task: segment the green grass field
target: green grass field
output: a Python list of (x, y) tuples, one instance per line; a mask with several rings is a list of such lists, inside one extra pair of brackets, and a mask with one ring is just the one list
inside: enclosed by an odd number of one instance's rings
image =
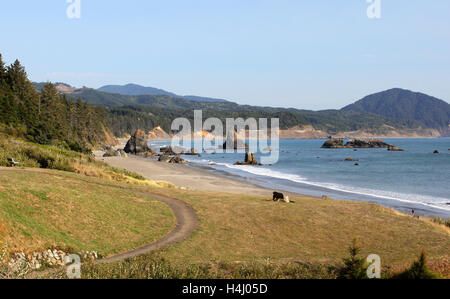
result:
[(425, 220), (419, 220), (373, 204), (327, 200), (307, 197), (294, 198), (295, 204), (274, 203), (270, 199), (259, 196), (187, 191), (174, 188), (160, 188), (107, 180), (61, 171), (32, 169), (31, 172), (0, 172), (0, 241), (7, 241), (11, 250), (27, 250), (45, 249), (50, 246), (69, 247), (78, 250), (95, 250), (105, 255), (121, 252), (146, 244), (162, 237), (174, 227), (174, 218), (168, 207), (161, 203), (133, 192), (101, 185), (120, 186), (167, 196), (185, 201), (193, 207), (200, 220), (199, 228), (190, 238), (158, 253), (108, 265), (93, 266), (84, 272), (87, 278), (143, 278), (147, 277), (196, 278), (218, 277), (223, 278), (260, 278), (264, 277), (307, 278), (334, 278), (333, 268), (338, 267), (348, 254), (347, 249), (354, 238), (358, 238), (363, 257), (373, 253), (380, 255), (384, 270), (397, 272), (409, 266), (423, 250), (427, 252), (431, 269), (450, 277), (450, 235), (448, 227)]
[(47, 249), (54, 246), (76, 250), (95, 250), (104, 255), (108, 255), (132, 249), (161, 238), (175, 227), (175, 220), (171, 210), (164, 204), (156, 200), (129, 191), (114, 189), (84, 181), (85, 177), (60, 171), (46, 170), (32, 170), (38, 172), (0, 172), (0, 242), (7, 242), (9, 251), (23, 251), (28, 252)]
[(263, 262), (270, 261), (276, 263), (295, 261), (305, 263), (336, 265), (347, 255), (347, 249), (355, 237), (362, 248), (362, 255), (377, 254), (381, 257), (383, 264), (395, 270), (403, 268), (411, 263), (424, 249), (428, 254), (430, 263), (434, 264), (434, 269), (450, 274), (450, 230), (443, 225), (438, 225), (428, 221), (414, 219), (410, 216), (401, 214), (389, 209), (371, 203), (325, 200), (308, 197), (295, 198), (295, 204), (274, 203), (267, 197), (200, 192), (191, 192), (162, 189), (154, 192), (168, 193), (191, 204), (200, 218), (200, 229), (192, 238), (167, 250), (164, 256), (172, 261), (193, 263), (226, 262), (236, 263), (249, 262)]

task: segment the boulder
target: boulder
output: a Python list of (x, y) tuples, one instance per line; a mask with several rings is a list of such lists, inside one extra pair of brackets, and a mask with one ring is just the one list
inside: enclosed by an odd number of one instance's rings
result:
[(118, 152), (119, 153), (121, 157), (126, 158), (128, 157), (127, 153), (122, 149), (119, 149)]
[(177, 154), (175, 152), (174, 149), (170, 146), (166, 146), (168, 147), (161, 147), (160, 150), (161, 154), (166, 155), (172, 156)]
[(391, 145), (390, 145), (378, 139), (353, 139), (344, 144), (344, 140), (340, 138), (332, 138), (325, 142), (322, 146), (322, 148), (377, 148), (388, 148), (393, 146)]
[(125, 157), (123, 158), (129, 157), (123, 149), (116, 150), (110, 149), (102, 156), (105, 157)]
[(160, 162), (164, 162), (168, 163), (172, 158), (171, 156), (167, 155), (160, 155), (159, 159), (157, 160)]
[(112, 149), (108, 149), (110, 150), (107, 150), (103, 156), (104, 157), (114, 157), (115, 155), (115, 151)]
[(440, 154), (441, 153), (437, 150), (436, 150), (432, 153), (436, 154)]
[(179, 156), (176, 156), (172, 158), (169, 162), (169, 163), (176, 164), (187, 164), (187, 161), (186, 161)]
[(181, 154), (185, 155), (192, 156), (200, 156), (200, 154), (194, 149), (196, 148), (192, 148), (191, 150), (187, 152), (184, 152)]
[(353, 139), (346, 143), (345, 147), (352, 148), (387, 148), (392, 145), (387, 144), (382, 141), (378, 139)]
[(222, 149), (226, 149), (225, 150), (229, 149), (240, 150), (240, 149), (249, 150), (249, 145), (239, 138), (237, 132), (234, 132), (234, 138), (233, 138), (229, 135), (227, 135), (227, 139), (222, 146)]
[(347, 158), (346, 157), (345, 161), (350, 162), (354, 162), (359, 161), (359, 159)]
[(167, 146), (165, 147), (161, 147), (160, 150), (161, 154), (170, 155), (168, 156), (173, 156), (181, 154), (186, 154), (191, 152), (186, 152), (186, 150), (184, 148), (180, 147)]
[(344, 140), (340, 138), (332, 138), (328, 140), (322, 145), (322, 148), (345, 148), (344, 144)]
[(144, 131), (142, 130), (137, 130), (131, 137), (127, 143), (125, 147), (124, 151), (129, 154), (136, 154), (148, 152), (152, 152), (152, 151), (148, 145), (148, 139)]
[(160, 155), (160, 156), (158, 160), (159, 162), (163, 162), (173, 164), (187, 164), (187, 161), (186, 161), (179, 156), (178, 155), (174, 156), (164, 155)]
[(233, 165), (260, 165), (256, 159), (254, 153), (246, 153), (245, 156), (245, 161), (243, 162), (237, 162)]
[(388, 148), (388, 151), (404, 151), (404, 150), (396, 146), (392, 145), (391, 144)]

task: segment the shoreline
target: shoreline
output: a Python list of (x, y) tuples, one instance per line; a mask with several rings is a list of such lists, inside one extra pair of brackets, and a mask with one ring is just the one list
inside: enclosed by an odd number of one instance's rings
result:
[[(179, 187), (183, 187), (188, 190), (197, 191), (207, 191), (240, 194), (247, 194), (262, 195), (271, 198), (273, 191), (281, 192), (291, 197), (308, 197), (319, 198), (324, 194), (335, 200), (368, 202), (396, 210), (401, 213), (410, 214), (413, 208), (418, 215), (424, 216), (450, 218), (450, 212), (446, 210), (420, 203), (406, 202), (398, 200), (353, 194), (341, 191), (325, 192), (320, 188), (306, 185), (302, 188), (307, 192), (303, 193), (282, 186), (281, 188), (277, 187), (275, 183), (259, 182), (253, 178), (248, 178), (232, 174), (216, 169), (190, 163), (186, 165), (178, 164), (167, 164), (143, 157), (131, 156), (127, 158), (115, 157), (103, 157), (96, 155), (97, 159), (113, 166), (127, 169), (131, 171), (136, 172), (151, 180), (157, 180), (170, 182)], [(335, 195), (341, 195), (346, 198), (342, 198)]]
[[(140, 174), (150, 180), (162, 181), (166, 181), (174, 184), (178, 187), (182, 187), (194, 191), (204, 191), (221, 192), (239, 194), (272, 195), (273, 190), (259, 186), (250, 182), (247, 182), (228, 176), (221, 175), (189, 165), (177, 164), (169, 164), (146, 158), (131, 155), (127, 158), (117, 157), (100, 157), (96, 156), (97, 160), (102, 161), (112, 166), (126, 169)], [(287, 192), (288, 195), (299, 195), (292, 192)]]

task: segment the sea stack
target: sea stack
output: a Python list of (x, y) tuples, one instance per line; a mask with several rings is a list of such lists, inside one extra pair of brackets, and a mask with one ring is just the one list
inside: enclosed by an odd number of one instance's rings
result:
[(234, 133), (231, 133), (227, 134), (227, 139), (224, 143), (222, 147), (222, 148), (226, 150), (228, 149), (241, 150), (239, 149), (249, 150), (249, 146), (243, 140), (239, 138), (237, 133), (235, 130)]
[(129, 154), (133, 154), (137, 155), (140, 154), (153, 153), (149, 146), (148, 145), (148, 140), (147, 136), (143, 130), (138, 129), (131, 137), (127, 143), (124, 149), (125, 152)]

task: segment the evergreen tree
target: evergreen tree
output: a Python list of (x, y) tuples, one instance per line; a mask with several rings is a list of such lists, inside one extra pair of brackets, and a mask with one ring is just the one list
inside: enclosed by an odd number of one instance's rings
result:
[(50, 83), (44, 85), (40, 93), (36, 92), (33, 84), (29, 81), (24, 67), (17, 60), (6, 69), (0, 55), (0, 124), (7, 125), (12, 132), (39, 144), (51, 144), (73, 149), (79, 151), (88, 152), (93, 146), (102, 144), (106, 140), (108, 132), (105, 128), (106, 119), (102, 108), (95, 108), (78, 99), (76, 103), (60, 94), (54, 85)]
[(358, 255), (361, 249), (358, 247), (356, 238), (354, 239), (352, 245), (349, 249), (350, 257), (344, 259), (344, 266), (340, 269), (338, 277), (340, 279), (367, 279), (367, 271), (368, 267), (366, 262), (364, 258), (359, 258)]
[(3, 86), (5, 84), (6, 76), (6, 70), (5, 65), (2, 59), (2, 55), (0, 53), (0, 86)]
[(411, 267), (393, 278), (400, 279), (410, 280), (429, 279), (439, 279), (441, 278), (439, 274), (435, 273), (432, 271), (427, 267), (426, 256), (425, 252), (422, 252), (418, 260), (413, 263)]

